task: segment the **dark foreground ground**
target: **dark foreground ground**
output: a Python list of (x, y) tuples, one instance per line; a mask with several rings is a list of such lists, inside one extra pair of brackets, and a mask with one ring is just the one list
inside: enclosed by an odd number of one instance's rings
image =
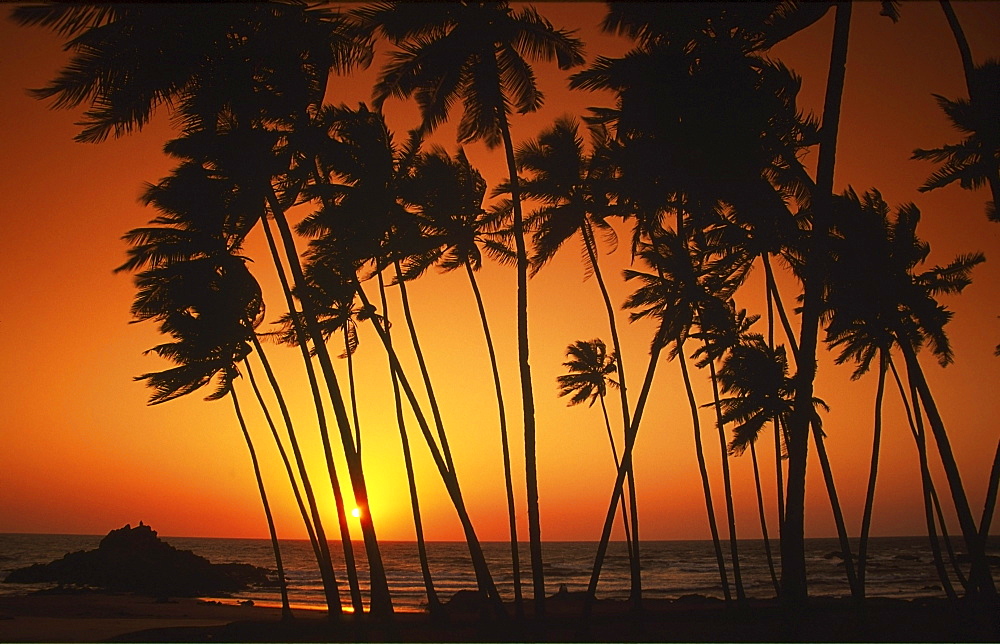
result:
[(978, 609), (937, 599), (911, 600), (871, 599), (863, 610), (855, 608), (849, 600), (813, 599), (808, 608), (789, 617), (774, 601), (751, 601), (745, 609), (727, 608), (717, 600), (690, 598), (674, 601), (647, 601), (642, 615), (635, 615), (624, 602), (599, 601), (590, 620), (582, 622), (578, 597), (555, 597), (547, 603), (548, 615), (543, 621), (529, 617), (522, 622), (480, 618), (476, 612), (454, 611), (444, 623), (421, 613), (398, 613), (389, 625), (359, 625), (348, 619), (333, 624), (317, 611), (299, 610), (293, 622), (281, 622), (278, 610), (230, 603), (212, 604), (186, 599), (165, 603), (138, 596), (88, 593), (71, 595), (45, 594), (0, 598), (0, 642), (74, 642), (97, 641), (132, 642), (249, 642), (388, 641), (411, 642), (511, 641), (764, 642), (1000, 642), (1000, 610)]

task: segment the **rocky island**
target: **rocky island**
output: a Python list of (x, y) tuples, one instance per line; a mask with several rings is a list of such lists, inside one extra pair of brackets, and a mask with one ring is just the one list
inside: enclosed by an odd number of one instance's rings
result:
[(115, 592), (128, 592), (157, 597), (191, 597), (208, 594), (234, 592), (253, 586), (271, 585), (266, 569), (242, 563), (216, 564), (188, 550), (180, 550), (158, 538), (156, 531), (141, 522), (135, 529), (128, 524), (107, 534), (95, 550), (73, 552), (47, 564), (36, 564), (12, 571), (4, 581), (8, 583), (39, 583), (52, 582), (67, 586), (86, 587)]

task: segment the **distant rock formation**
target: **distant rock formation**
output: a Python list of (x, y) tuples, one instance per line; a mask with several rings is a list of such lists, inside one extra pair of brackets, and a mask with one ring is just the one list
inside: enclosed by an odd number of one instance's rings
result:
[(47, 564), (37, 564), (12, 571), (4, 581), (8, 583), (34, 583), (53, 582), (64, 584), (95, 587), (111, 591), (140, 593), (156, 597), (190, 596), (243, 590), (252, 585), (269, 585), (266, 569), (246, 564), (214, 564), (190, 551), (177, 549), (158, 538), (156, 531), (141, 523), (136, 529), (128, 525), (110, 532), (102, 540), (96, 550), (73, 552)]

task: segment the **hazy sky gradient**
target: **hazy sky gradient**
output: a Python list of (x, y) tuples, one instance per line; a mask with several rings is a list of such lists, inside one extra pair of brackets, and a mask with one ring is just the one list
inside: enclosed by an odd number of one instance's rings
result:
[[(175, 134), (164, 111), (142, 133), (96, 145), (73, 143), (79, 111), (52, 111), (24, 91), (45, 84), (67, 60), (59, 39), (44, 29), (19, 28), (6, 18), (0, 24), (0, 98), (2, 219), (0, 225), (0, 433), (0, 532), (99, 533), (141, 519), (166, 535), (264, 537), (265, 525), (245, 446), (228, 401), (205, 403), (200, 395), (149, 408), (146, 389), (131, 377), (167, 366), (140, 353), (159, 341), (153, 324), (128, 325), (133, 289), (130, 277), (110, 272), (126, 258), (121, 235), (155, 216), (136, 202), (145, 182), (159, 181), (174, 165), (159, 150)], [(933, 166), (908, 159), (914, 147), (936, 147), (959, 140), (930, 95), (964, 96), (965, 86), (956, 46), (937, 2), (903, 3), (899, 25), (878, 15), (878, 3), (857, 3), (853, 17), (836, 178), (836, 189), (877, 187), (890, 205), (914, 201), (923, 213), (919, 234), (933, 245), (928, 266), (947, 263), (958, 253), (981, 250), (988, 256), (964, 295), (946, 301), (956, 314), (949, 328), (957, 362), (943, 371), (926, 355), (924, 364), (947, 425), (974, 513), (980, 513), (996, 442), (1000, 361), (991, 354), (1000, 337), (1000, 224), (987, 223), (983, 210), (988, 191), (964, 192), (957, 185), (926, 194), (916, 192)], [(598, 408), (566, 407), (554, 386), (568, 343), (610, 336), (596, 284), (584, 279), (579, 242), (571, 242), (529, 285), (531, 356), (537, 411), (542, 537), (548, 540), (597, 540), (613, 481), (611, 454)], [(428, 275), (410, 287), (414, 312), (443, 412), (464, 493), (481, 540), (501, 540), (508, 536), (499, 437), (486, 350), (469, 286), (463, 272)], [(709, 538), (687, 407), (676, 363), (660, 366), (636, 448), (636, 475), (643, 539)], [(384, 353), (368, 328), (357, 355), (364, 456), (375, 526), (382, 539), (414, 538)], [(837, 367), (823, 350), (816, 391), (833, 409), (825, 418), (828, 446), (851, 535), (857, 536), (866, 485), (876, 374), (849, 383), (851, 367)], [(882, 460), (873, 527), (875, 535), (920, 534), (924, 529), (916, 452), (895, 390), (888, 390)], [(527, 536), (514, 321), (515, 271), (489, 264), (480, 275), (504, 371), (522, 535)], [(800, 106), (818, 113), (822, 105), (833, 13), (772, 52), (804, 78)], [(534, 66), (547, 100), (543, 111), (513, 120), (515, 142), (527, 140), (563, 113), (583, 115), (587, 106), (610, 104), (611, 96), (568, 91), (565, 73), (541, 62)], [(308, 449), (316, 488), (328, 488), (298, 350), (269, 346)], [(410, 426), (428, 539), (461, 539), (461, 529), (413, 422)], [(249, 387), (238, 385), (269, 480), (281, 537), (305, 537), (263, 419), (254, 409)], [(579, 29), (588, 60), (627, 51), (628, 42), (598, 32), (605, 5), (544, 3), (537, 8), (558, 27)], [(955, 3), (977, 62), (1000, 55), (1000, 3)], [(759, 537), (750, 460), (732, 460), (740, 537)], [(817, 462), (809, 461), (806, 536), (832, 536), (834, 529)], [(635, 398), (646, 362), (651, 325), (628, 325), (622, 313), (624, 357)], [(270, 322), (283, 313), (276, 283), (259, 231), (247, 241), (252, 271), (266, 288)], [(352, 104), (369, 100), (376, 68), (331, 83), (331, 101)], [(720, 525), (725, 526), (719, 450), (710, 411), (705, 409), (703, 433)], [(631, 290), (619, 277), (628, 260), (627, 237), (616, 248), (604, 244), (601, 262), (619, 305)], [(467, 154), (493, 187), (505, 174), (501, 153), (473, 144)], [(388, 100), (384, 110), (398, 141), (418, 122), (414, 104)], [(775, 502), (773, 454), (759, 449), (767, 503), (772, 519)], [(760, 311), (764, 302), (757, 273), (737, 297), (739, 306)], [(453, 125), (443, 128), (432, 140), (455, 152)], [(711, 400), (707, 377), (696, 376), (699, 403)], [(788, 306), (797, 293), (790, 278), (781, 287)], [(321, 494), (332, 525), (332, 494)], [(944, 477), (936, 469), (940, 496), (946, 498)]]

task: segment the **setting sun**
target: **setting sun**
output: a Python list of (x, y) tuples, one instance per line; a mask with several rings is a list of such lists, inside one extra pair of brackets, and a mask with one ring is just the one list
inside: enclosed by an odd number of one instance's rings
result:
[(352, 517), (356, 518), (360, 518), (361, 514), (361, 512), (360, 508), (355, 507), (351, 512)]

